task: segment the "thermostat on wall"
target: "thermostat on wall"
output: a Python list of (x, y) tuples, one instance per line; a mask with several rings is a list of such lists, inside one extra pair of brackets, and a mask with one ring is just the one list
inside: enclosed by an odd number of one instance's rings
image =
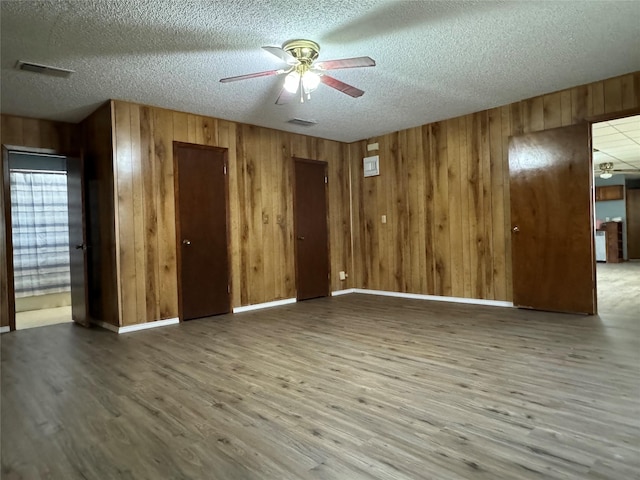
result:
[(364, 157), (363, 161), (364, 169), (364, 177), (379, 176), (379, 155), (374, 155), (376, 156)]

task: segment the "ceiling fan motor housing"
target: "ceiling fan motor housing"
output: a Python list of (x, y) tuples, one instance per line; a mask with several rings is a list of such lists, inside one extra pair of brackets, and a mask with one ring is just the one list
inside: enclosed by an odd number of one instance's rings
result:
[(282, 49), (287, 52), (299, 61), (309, 67), (319, 56), (320, 48), (318, 44), (309, 40), (297, 39), (299, 40), (293, 40), (283, 43)]
[(611, 162), (603, 162), (605, 163), (600, 163), (599, 166), (600, 170), (607, 171), (611, 171), (613, 168), (613, 163)]

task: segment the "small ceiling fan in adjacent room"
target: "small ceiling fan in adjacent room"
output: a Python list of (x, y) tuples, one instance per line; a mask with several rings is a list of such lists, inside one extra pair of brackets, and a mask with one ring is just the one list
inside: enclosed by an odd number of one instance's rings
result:
[(598, 169), (595, 170), (595, 174), (601, 178), (606, 179), (611, 178), (615, 174), (640, 174), (640, 169), (635, 168), (619, 169), (615, 169), (613, 162), (603, 162), (598, 165)]
[(263, 49), (287, 63), (289, 67), (220, 79), (220, 82), (224, 83), (260, 77), (286, 74), (283, 87), (275, 104), (281, 105), (288, 103), (297, 96), (301, 103), (310, 99), (310, 94), (322, 83), (352, 97), (361, 97), (365, 92), (326, 74), (325, 71), (332, 70), (361, 67), (372, 67), (376, 65), (374, 60), (367, 56), (361, 57), (316, 62), (320, 51), (320, 46), (316, 42), (301, 39), (285, 42), (282, 47), (264, 46)]

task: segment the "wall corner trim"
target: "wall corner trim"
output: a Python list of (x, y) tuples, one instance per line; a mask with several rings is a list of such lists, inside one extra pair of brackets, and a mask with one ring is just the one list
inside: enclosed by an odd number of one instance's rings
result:
[(93, 321), (92, 323), (102, 328), (106, 329), (115, 333), (122, 334), (127, 333), (154, 328), (166, 326), (179, 324), (180, 323), (178, 318), (169, 318), (171, 319), (166, 319), (127, 326), (121, 327), (115, 326), (106, 322), (98, 321)]
[(492, 300), (479, 299), (459, 297), (453, 297), (433, 295), (407, 293), (387, 291), (363, 289), (353, 289), (353, 293), (367, 294), (374, 295), (423, 300), (448, 302), (455, 303), (472, 304), (490, 306), (507, 307), (511, 308), (514, 306), (512, 302)]
[(296, 298), (291, 298), (287, 299), (279, 300), (274, 301), (256, 304), (244, 306), (236, 307), (233, 308), (233, 313), (239, 313), (273, 307), (285, 305), (295, 303), (297, 302)]
[(357, 289), (352, 289), (354, 288), (350, 289), (339, 290), (331, 292), (331, 296), (337, 296), (344, 295), (348, 294), (355, 293)]
[(4, 326), (0, 327), (0, 334), (5, 333), (11, 332), (10, 331), (10, 327), (8, 326)]

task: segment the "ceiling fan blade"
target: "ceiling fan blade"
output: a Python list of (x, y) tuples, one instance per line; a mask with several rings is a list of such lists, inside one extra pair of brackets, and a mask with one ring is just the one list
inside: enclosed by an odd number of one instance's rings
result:
[(299, 63), (298, 60), (286, 51), (279, 47), (266, 46), (261, 47), (266, 51), (279, 58), (289, 64), (292, 65)]
[(221, 83), (225, 83), (254, 78), (269, 76), (278, 75), (284, 73), (285, 71), (283, 68), (278, 70), (272, 70), (254, 73), (232, 77), (224, 78), (220, 80)]
[(348, 68), (365, 67), (371, 67), (376, 65), (375, 60), (367, 56), (363, 57), (359, 57), (343, 59), (323, 61), (315, 63), (313, 67), (323, 70), (342, 69)]
[(365, 92), (357, 88), (347, 84), (330, 76), (326, 75), (322, 75), (320, 78), (321, 82), (330, 87), (355, 98), (362, 96)]

